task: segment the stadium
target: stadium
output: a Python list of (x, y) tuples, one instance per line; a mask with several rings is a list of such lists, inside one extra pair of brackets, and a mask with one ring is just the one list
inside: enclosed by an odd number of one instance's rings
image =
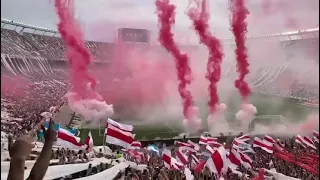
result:
[[(22, 106), (31, 108), (40, 115), (42, 112), (47, 111), (51, 106), (59, 104), (62, 96), (66, 93), (69, 87), (67, 67), (67, 62), (65, 54), (66, 50), (64, 44), (57, 31), (46, 29), (8, 20), (2, 19), (1, 44), (2, 96), (2, 100), (7, 100), (13, 98), (10, 92), (17, 92), (24, 93), (26, 85), (34, 91), (26, 97), (14, 101)], [(318, 109), (318, 97), (317, 86), (305, 84), (293, 78), (293, 72), (289, 64), (295, 57), (304, 53), (311, 55), (308, 60), (318, 63), (319, 54), (317, 50), (319, 46), (319, 28), (289, 32), (257, 36), (248, 38), (249, 44), (249, 48), (252, 41), (253, 47), (257, 41), (265, 41), (279, 44), (278, 48), (284, 52), (286, 60), (282, 61), (289, 65), (279, 65), (279, 67), (260, 67), (250, 78), (254, 93), (251, 98), (253, 103), (259, 110), (255, 121), (260, 122), (280, 122), (281, 118), (289, 118), (293, 121), (300, 121), (313, 111)], [(156, 123), (149, 126), (140, 122), (142, 117), (134, 116), (128, 116), (125, 112), (121, 114), (120, 108), (123, 104), (110, 101), (116, 108), (116, 112), (120, 112), (114, 118), (123, 122), (129, 122), (135, 124), (135, 129), (136, 137), (140, 140), (149, 140), (175, 137), (183, 132), (179, 120), (175, 125), (174, 121), (169, 121), (165, 124), (161, 123)], [(161, 52), (161, 48), (157, 45), (150, 45), (149, 30), (124, 28), (118, 30), (118, 43), (123, 41), (127, 51), (136, 51)], [(86, 46), (93, 55), (95, 67), (108, 67), (117, 56), (113, 54), (116, 47), (116, 43), (108, 43), (87, 41)], [(234, 122), (234, 115), (239, 108), (240, 98), (235, 91), (230, 93), (227, 104), (228, 110), (226, 117), (230, 122)], [(80, 119), (68, 109), (58, 115), (58, 119), (65, 119), (66, 122), (61, 123), (65, 126), (76, 126), (76, 122)], [(234, 78), (235, 67), (227, 64), (223, 73), (223, 79)], [(92, 132), (96, 143), (102, 142), (104, 128), (101, 124), (101, 128)], [(202, 111), (200, 116), (205, 120), (207, 116), (206, 105), (206, 100), (200, 100), (199, 106)], [(224, 46), (232, 46), (231, 39), (223, 39)], [(22, 108), (22, 112), (11, 112), (18, 117), (26, 117)], [(9, 82), (19, 76), (20, 83), (14, 85)], [(195, 46), (186, 45), (181, 47), (185, 49), (198, 48)], [(130, 72), (126, 72), (121, 74), (123, 77), (116, 78), (125, 78), (125, 76), (130, 76)], [(104, 81), (111, 80), (102, 77), (102, 73), (97, 76)], [(39, 106), (37, 107), (30, 107), (35, 100)], [(32, 128), (33, 124), (27, 124), (26, 128)], [(51, 97), (44, 96), (48, 93), (53, 93)], [(286, 82), (287, 87), (283, 87), (282, 82)], [(101, 89), (100, 92), (107, 91), (109, 89)], [(52, 103), (38, 103), (47, 101)], [(314, 82), (318, 80), (309, 79)], [(30, 34), (30, 30), (35, 31)], [(313, 53), (309, 50), (313, 48)], [(308, 50), (309, 52), (299, 52)]]
[(225, 180), (315, 180), (319, 178), (319, 30), (315, 15), (319, 15), (318, 1), (313, 0), (306, 2), (287, 0), (278, 1), (236, 0), (225, 1), (191, 0), (187, 2), (180, 0), (168, 0), (140, 1), (136, 0), (96, 1), (55, 0), (48, 2), (37, 0), (25, 2), (17, 0), (5, 0), (0, 4), (4, 5), (1, 21), (1, 179), (48, 179), (59, 180), (72, 179), (141, 180), (145, 179), (158, 180), (201, 180), (206, 179)]

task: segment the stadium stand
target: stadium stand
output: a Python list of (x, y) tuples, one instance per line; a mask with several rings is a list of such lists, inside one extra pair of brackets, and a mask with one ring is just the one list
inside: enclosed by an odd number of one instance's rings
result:
[[(1, 32), (1, 68), (2, 80), (9, 83), (14, 75), (21, 74), (21, 82), (29, 84), (26, 86), (19, 86), (17, 82), (11, 86), (2, 86), (1, 98), (7, 100), (12, 104), (7, 107), (9, 112), (15, 117), (24, 119), (27, 123), (21, 123), (22, 129), (30, 129), (35, 126), (40, 119), (39, 114), (44, 111), (48, 110), (50, 106), (59, 104), (60, 98), (65, 94), (69, 87), (66, 68), (60, 65), (66, 63), (66, 48), (62, 40), (55, 31), (51, 30), (52, 36), (44, 34), (42, 35), (23, 31), (23, 29), (19, 32), (13, 29), (7, 29), (5, 25), (8, 24), (45, 32), (50, 30), (42, 28), (37, 28), (6, 20), (1, 20), (2, 25)], [(260, 85), (255, 87), (254, 91), (274, 96), (282, 96), (297, 99), (299, 103), (303, 103), (314, 106), (318, 106), (318, 87), (314, 87), (297, 82), (285, 83), (290, 84), (289, 90), (284, 92), (283, 88), (279, 88), (279, 81), (283, 82), (283, 76), (290, 75), (286, 69), (282, 67), (278, 67), (269, 71), (265, 70), (260, 72), (266, 72), (264, 77), (255, 83)], [(286, 36), (287, 40), (278, 41), (287, 53), (289, 58), (298, 54), (300, 49), (309, 49), (308, 54), (312, 54), (311, 59), (317, 62), (319, 55), (318, 49), (319, 45), (319, 29), (312, 29), (314, 30), (296, 32), (291, 35), (285, 34), (278, 34), (255, 37), (248, 37), (253, 39), (262, 38), (267, 38), (270, 36), (282, 38)], [(95, 62), (101, 62), (105, 63), (113, 60), (113, 43), (87, 41), (86, 45), (93, 55)], [(140, 45), (138, 49), (142, 50), (151, 49), (151, 46), (142, 46)], [(159, 52), (164, 51), (158, 47), (154, 51)], [(23, 96), (16, 96), (16, 92), (23, 94)], [(258, 75), (255, 80), (259, 79)], [(291, 39), (294, 35), (295, 39)], [(15, 112), (11, 111), (15, 108)]]

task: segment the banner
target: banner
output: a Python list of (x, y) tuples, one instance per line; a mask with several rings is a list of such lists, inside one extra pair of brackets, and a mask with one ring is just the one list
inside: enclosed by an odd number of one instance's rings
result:
[(118, 32), (118, 38), (123, 42), (129, 42), (144, 43), (149, 44), (149, 31), (145, 29), (138, 29), (124, 28), (120, 28)]

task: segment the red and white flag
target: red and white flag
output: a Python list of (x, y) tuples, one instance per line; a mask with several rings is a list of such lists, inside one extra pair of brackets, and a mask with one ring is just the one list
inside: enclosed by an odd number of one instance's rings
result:
[(182, 152), (182, 150), (183, 149), (179, 148), (178, 149), (176, 152), (176, 157), (177, 161), (185, 165), (188, 164), (188, 158), (186, 154)]
[(86, 151), (89, 152), (92, 150), (92, 149), (94, 145), (93, 139), (91, 134), (91, 130), (88, 134), (88, 136), (85, 142), (86, 146), (87, 144)]
[(183, 168), (183, 164), (179, 162), (174, 158), (171, 155), (171, 151), (167, 149), (163, 149), (163, 152), (162, 159), (164, 162), (165, 167), (169, 168), (167, 169), (172, 169), (181, 170)]
[(244, 167), (248, 169), (251, 169), (252, 168), (252, 164), (253, 160), (247, 155), (240, 151), (239, 150), (240, 159), (241, 157), (241, 162)]
[(195, 151), (199, 151), (200, 150), (200, 146), (196, 143), (195, 143), (190, 140), (188, 140), (187, 143), (191, 144), (193, 147)]
[(211, 146), (207, 145), (206, 147), (206, 151), (207, 149), (212, 155), (214, 152), (214, 150)]
[(194, 145), (188, 143), (177, 141), (177, 144), (179, 148), (189, 148), (194, 149)]
[(223, 146), (219, 143), (214, 141), (209, 142), (211, 143), (208, 142), (208, 145), (212, 146), (214, 149), (216, 148), (220, 148), (218, 147)]
[(304, 144), (313, 149), (317, 149), (316, 148), (313, 141), (312, 140), (312, 139), (307, 136), (305, 136), (303, 137), (304, 143)]
[(239, 146), (242, 144), (247, 144), (245, 141), (237, 139), (238, 138), (235, 138), (232, 143), (232, 148), (237, 149), (239, 149)]
[(208, 143), (217, 142), (218, 140), (218, 138), (214, 137), (207, 137), (207, 139)]
[(131, 125), (123, 124), (115, 121), (109, 118), (108, 117), (107, 123), (110, 124), (111, 124), (115, 127), (116, 127), (121, 130), (125, 132), (132, 132), (134, 127)]
[(245, 168), (249, 169), (253, 167), (251, 165), (252, 163), (252, 159), (248, 156), (240, 151), (235, 150), (237, 149), (232, 149), (227, 157), (229, 161), (229, 167), (232, 169), (236, 169), (241, 163)]
[(259, 139), (261, 138), (256, 137), (254, 138), (253, 147), (258, 147), (265, 151), (269, 153), (273, 153), (273, 145), (269, 142)]
[(131, 149), (140, 149), (142, 146), (141, 142), (137, 141), (135, 141), (131, 143)]
[(241, 136), (236, 138), (235, 139), (245, 142), (249, 141), (250, 139), (250, 135), (249, 134), (245, 134)]
[(125, 153), (126, 153), (135, 159), (135, 160), (140, 161), (144, 159), (144, 154), (142, 152), (138, 152), (134, 150), (130, 149), (125, 149), (121, 150)]
[(207, 137), (201, 136), (199, 140), (199, 144), (202, 145), (207, 145), (207, 141), (208, 141)]
[(93, 140), (91, 134), (91, 132), (89, 132), (88, 136), (85, 142), (85, 145), (80, 144), (80, 138), (76, 136), (75, 136), (69, 131), (62, 128), (59, 128), (58, 132), (57, 133), (57, 139), (56, 144), (61, 146), (65, 148), (76, 150), (82, 150), (91, 151), (91, 150), (93, 147)]
[(315, 142), (319, 143), (319, 132), (317, 131), (313, 131), (313, 138)]
[(270, 136), (269, 135), (265, 135), (264, 140), (265, 141), (269, 142), (273, 144), (277, 142)]
[(198, 164), (199, 163), (199, 159), (193, 154), (191, 154), (191, 161), (193, 165), (194, 166)]
[(299, 135), (297, 135), (295, 141), (297, 143), (304, 147), (305, 147), (304, 139)]
[(218, 177), (221, 177), (223, 171), (224, 172), (228, 166), (227, 161), (226, 155), (226, 151), (224, 147), (222, 146), (215, 151), (214, 152), (211, 156), (207, 161), (206, 164), (210, 171), (216, 174), (217, 174)]
[(231, 149), (230, 153), (227, 155), (228, 167), (231, 169), (237, 169), (237, 168), (241, 163), (241, 159), (240, 155), (235, 149)]
[(106, 142), (112, 144), (121, 146), (125, 148), (129, 149), (131, 148), (131, 144), (134, 142), (133, 133), (132, 135), (133, 126), (131, 125), (122, 124), (114, 121), (109, 118), (107, 123), (105, 132), (106, 134)]
[(274, 148), (278, 150), (283, 151), (285, 150), (285, 145), (283, 144), (279, 141), (278, 141), (274, 144)]

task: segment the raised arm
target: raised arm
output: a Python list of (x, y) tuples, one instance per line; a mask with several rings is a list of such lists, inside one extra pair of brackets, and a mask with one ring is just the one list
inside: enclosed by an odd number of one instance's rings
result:
[(42, 150), (37, 160), (32, 169), (28, 178), (26, 179), (31, 180), (42, 180), (48, 168), (50, 159), (51, 159), (52, 149), (53, 144), (56, 139), (57, 133), (53, 126), (53, 121), (51, 118), (49, 126), (47, 130), (43, 129), (45, 137), (45, 142)]
[(13, 140), (11, 136), (9, 136), (8, 139), (8, 148), (11, 159), (10, 162), (10, 167), (8, 176), (7, 180), (23, 180), (24, 178), (24, 173), (25, 161), (28, 157), (30, 155), (32, 147), (34, 146), (30, 143), (32, 142), (32, 138), (25, 136), (19, 137), (13, 144)]

